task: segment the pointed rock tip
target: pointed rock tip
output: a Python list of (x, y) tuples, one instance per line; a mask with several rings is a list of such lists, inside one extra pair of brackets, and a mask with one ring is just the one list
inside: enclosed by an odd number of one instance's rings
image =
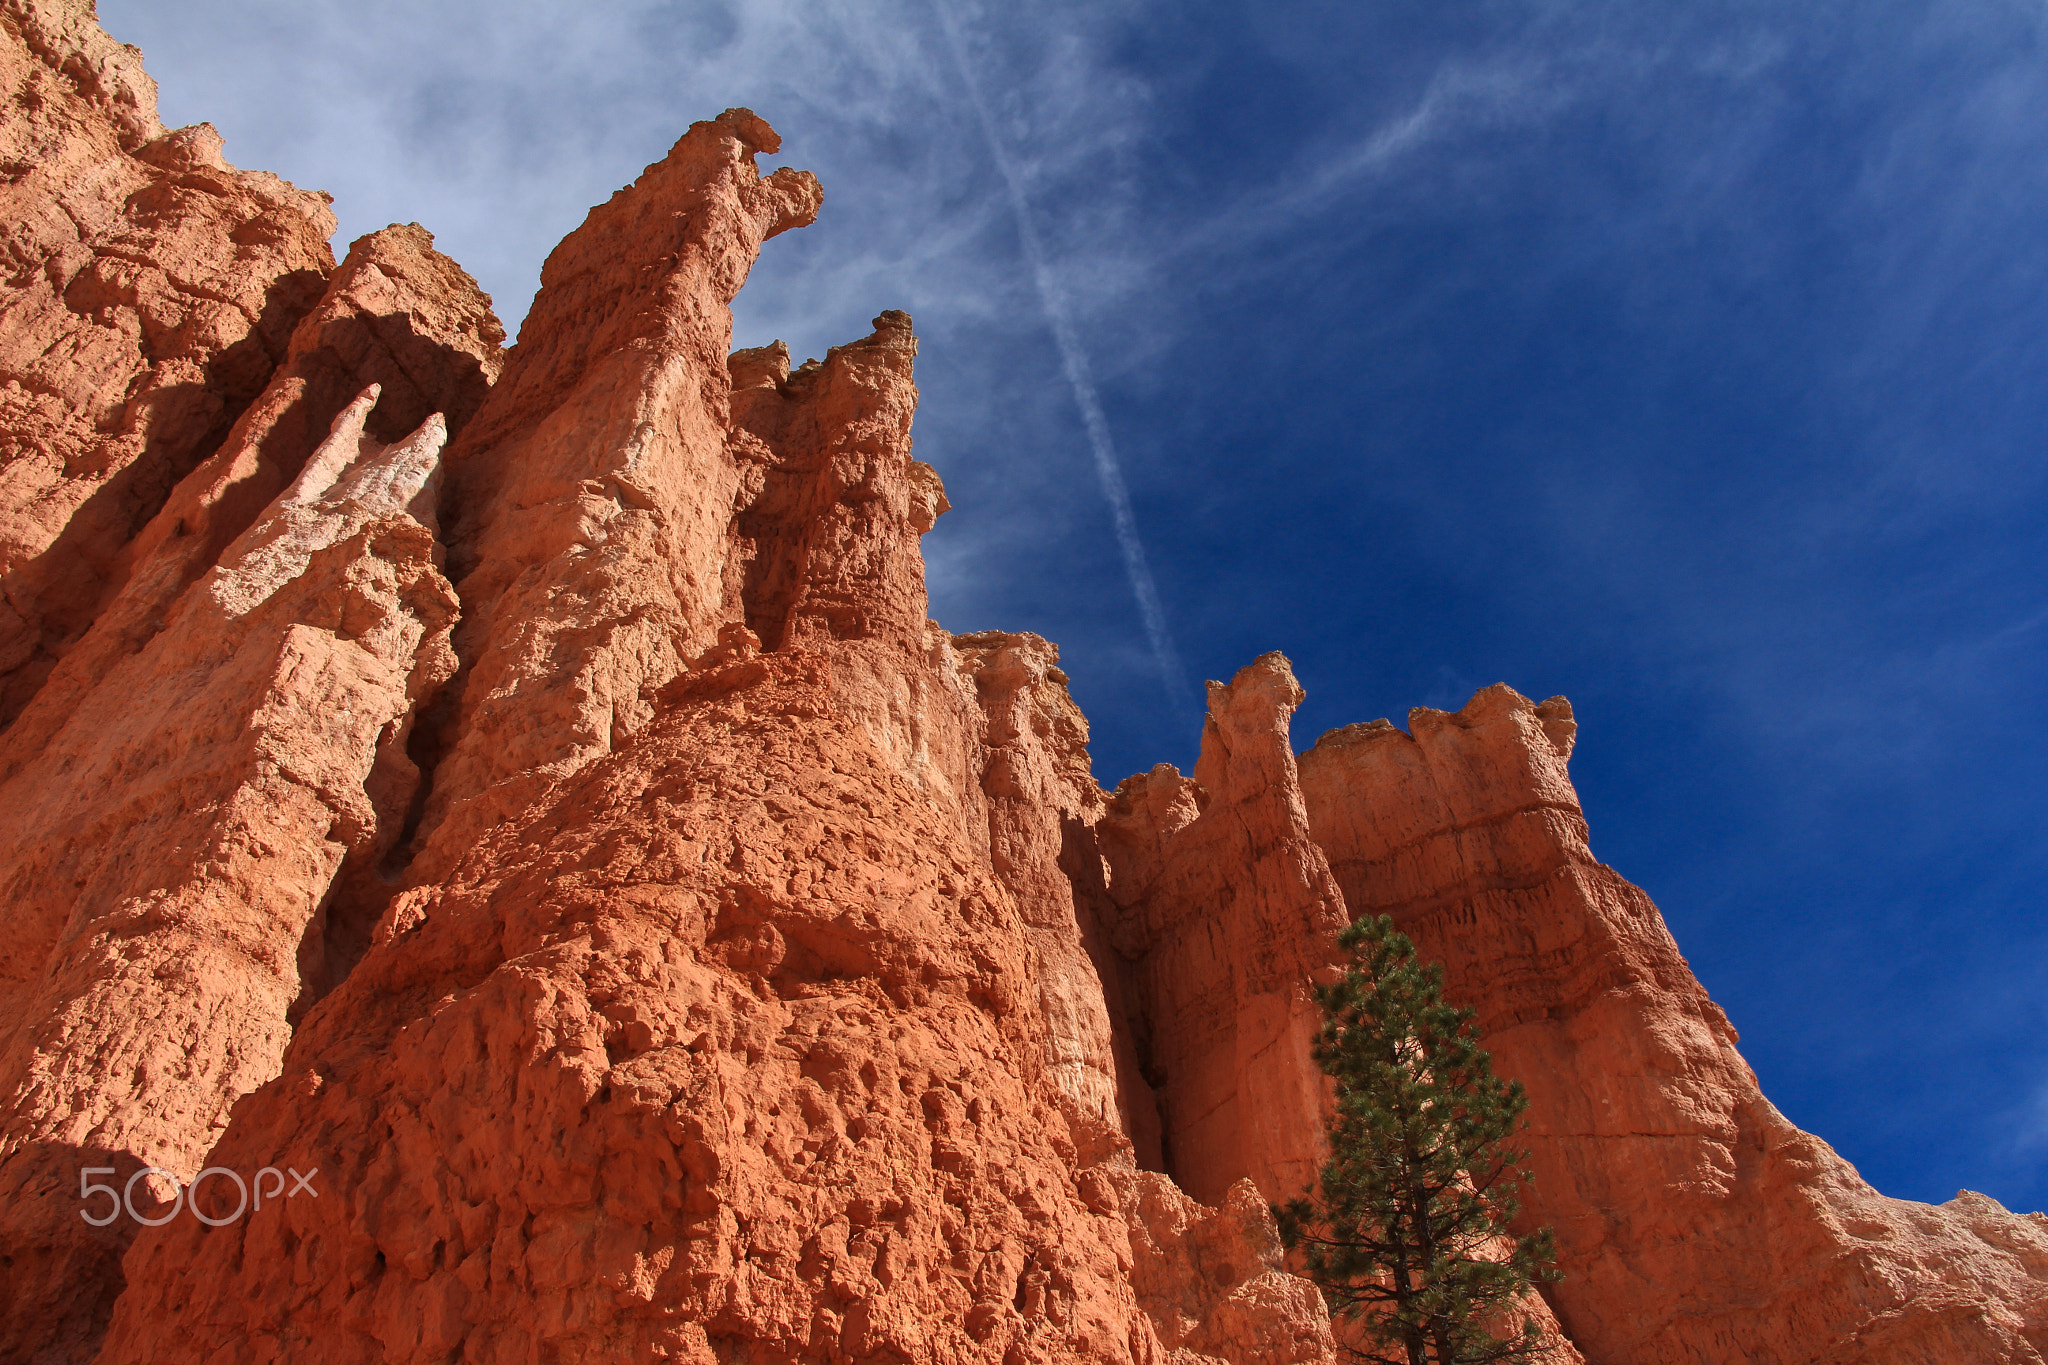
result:
[(1500, 714), (1524, 713), (1534, 717), (1559, 758), (1569, 759), (1575, 744), (1577, 726), (1570, 702), (1562, 696), (1554, 696), (1538, 704), (1503, 681), (1477, 689), (1460, 711), (1453, 713), (1430, 707), (1413, 707), (1408, 714), (1408, 730), (1419, 735), (1418, 726), (1433, 727), (1448, 724), (1469, 730)]
[(732, 387), (735, 392), (747, 389), (765, 387), (781, 388), (790, 376), (790, 354), (786, 343), (778, 339), (763, 346), (737, 349), (728, 356), (728, 369)]
[(134, 153), (139, 159), (167, 170), (192, 171), (203, 169), (225, 170), (229, 168), (224, 155), (224, 139), (212, 123), (204, 122), (169, 131), (142, 146)]
[[(866, 337), (851, 345), (865, 347), (878, 347), (892, 350), (903, 349), (913, 356), (916, 352), (917, 342), (910, 315), (906, 312), (892, 309), (883, 311), (872, 320), (873, 331)], [(845, 348), (831, 348), (835, 351)]]
[(382, 395), (382, 383), (373, 381), (362, 389), (330, 422), (330, 434), (341, 430), (344, 424), (355, 420), (359, 411), (365, 414), (373, 408)]
[(1413, 730), (1417, 717), (1427, 720), (1449, 718), (1466, 725), (1476, 722), (1504, 702), (1510, 709), (1518, 707), (1534, 710), (1535, 704), (1505, 682), (1497, 682), (1477, 689), (1463, 706), (1454, 712), (1431, 706), (1418, 706), (1409, 709), (1409, 729)]
[(722, 112), (713, 122), (727, 129), (750, 151), (772, 155), (780, 150), (781, 138), (768, 123), (749, 108), (733, 107)]
[(1122, 779), (1114, 789), (1113, 796), (1123, 798), (1134, 796), (1152, 783), (1159, 782), (1177, 782), (1182, 780), (1182, 775), (1174, 764), (1160, 761), (1145, 773), (1134, 773)]
[(360, 240), (366, 240), (379, 237), (407, 239), (425, 248), (431, 248), (435, 240), (434, 234), (417, 221), (403, 223), (394, 222)]
[(1205, 683), (1211, 711), (1215, 710), (1220, 700), (1243, 692), (1277, 690), (1281, 703), (1290, 707), (1298, 704), (1307, 696), (1292, 671), (1291, 662), (1280, 650), (1266, 652), (1239, 670), (1228, 684), (1212, 679)]

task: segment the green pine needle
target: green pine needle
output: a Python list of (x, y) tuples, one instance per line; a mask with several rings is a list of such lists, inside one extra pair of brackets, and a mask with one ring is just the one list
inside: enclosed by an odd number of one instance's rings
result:
[(1316, 1058), (1337, 1083), (1328, 1132), (1332, 1153), (1315, 1189), (1275, 1210), (1284, 1240), (1322, 1290), (1334, 1317), (1358, 1324), (1352, 1357), (1385, 1365), (1467, 1365), (1543, 1358), (1547, 1352), (1533, 1321), (1506, 1338), (1494, 1335), (1535, 1283), (1560, 1279), (1551, 1229), (1517, 1237), (1508, 1228), (1520, 1209), (1515, 1196), (1530, 1179), (1525, 1152), (1511, 1147), (1528, 1103), (1521, 1084), (1495, 1077), (1470, 1011), (1443, 1002), (1441, 966), (1417, 962), (1412, 943), (1384, 916), (1360, 919), (1339, 938), (1353, 960), (1341, 980), (1318, 991), (1326, 1016), (1316, 1047)]

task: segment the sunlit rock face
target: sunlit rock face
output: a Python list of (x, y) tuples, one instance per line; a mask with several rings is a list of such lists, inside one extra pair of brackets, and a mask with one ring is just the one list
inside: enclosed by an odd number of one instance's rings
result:
[(1406, 733), (1382, 720), (1329, 732), (1299, 760), (1310, 824), (1354, 915), (1387, 914), (1447, 971), (1447, 994), (1475, 1005), (1498, 1069), (1527, 1085), (1534, 1184), (1525, 1221), (1556, 1226), (1566, 1278), (1549, 1292), (1564, 1328), (1593, 1362), (2035, 1361), (2048, 1343), (2048, 1218), (2013, 1216), (1978, 1194), (1936, 1208), (1879, 1196), (1824, 1142), (1793, 1127), (1762, 1095), (1725, 1016), (1692, 975), (1652, 902), (1589, 852), (1586, 824), (1566, 769), (1577, 727), (1565, 698), (1536, 704), (1499, 684), (1481, 691), (1458, 713), (1412, 710)]
[(1503, 1069), (1528, 1083), (1538, 1185), (1529, 1218), (1557, 1224), (1570, 1279), (1527, 1306), (1566, 1361), (2038, 1360), (2048, 1235), (1974, 1195), (1938, 1210), (1884, 1200), (1770, 1109), (1646, 899), (1591, 860), (1567, 775), (1570, 708), (1491, 688), (1459, 715), (1342, 730), (1297, 759), (1287, 728), (1302, 691), (1277, 653), (1212, 686), (1200, 763), (1099, 788), (1056, 646), (1028, 632), (949, 633), (928, 620), (920, 538), (948, 508), (936, 473), (911, 457), (917, 342), (907, 315), (797, 367), (781, 344), (732, 353), (729, 305), (766, 241), (816, 217), (816, 179), (754, 165), (779, 139), (744, 109), (698, 124), (560, 245), (514, 349), (472, 281), (415, 225), (371, 234), (334, 265), (324, 199), (225, 165), (210, 129), (161, 130), (138, 56), (100, 34), (86, 5), (4, 0), (13, 271), (0, 286), (0, 573), (0, 1361), (421, 1361), (1330, 1362), (1338, 1352), (1316, 1287), (1287, 1270), (1266, 1205), (1306, 1183), (1323, 1155), (1314, 986), (1337, 968), (1336, 932), (1356, 913), (1393, 912), (1480, 1011)]

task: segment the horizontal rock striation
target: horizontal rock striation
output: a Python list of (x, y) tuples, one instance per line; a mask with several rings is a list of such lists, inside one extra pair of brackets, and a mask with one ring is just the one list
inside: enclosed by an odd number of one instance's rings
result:
[[(1323, 1017), (1313, 989), (1342, 970), (1336, 938), (1350, 910), (1323, 850), (1305, 797), (1306, 777), (1289, 744), (1289, 718), (1304, 696), (1284, 655), (1269, 653), (1240, 671), (1228, 685), (1212, 681), (1200, 755), (1192, 780), (1165, 765), (1123, 783), (1095, 829), (1108, 874), (1098, 915), (1114, 957), (1102, 975), (1118, 983), (1140, 1069), (1158, 1097), (1162, 1165), (1188, 1193), (1214, 1202), (1248, 1178), (1265, 1200), (1278, 1203), (1308, 1191), (1329, 1153), (1322, 1130), (1328, 1083), (1311, 1051)], [(1556, 1365), (1579, 1360), (1546, 1306), (1532, 1297), (1523, 1310), (1552, 1344)]]

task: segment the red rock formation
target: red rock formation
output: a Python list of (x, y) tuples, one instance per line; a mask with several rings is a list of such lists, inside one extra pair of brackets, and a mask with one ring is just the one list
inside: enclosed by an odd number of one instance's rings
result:
[(1122, 784), (1096, 832), (1109, 867), (1108, 894), (1115, 906), (1107, 941), (1129, 965), (1131, 1024), (1142, 1069), (1160, 1097), (1164, 1168), (1195, 1198), (1216, 1202), (1237, 1179), (1249, 1176), (1269, 1201), (1287, 1198), (1307, 1187), (1324, 1158), (1321, 1117), (1325, 1082), (1309, 1051), (1322, 1019), (1312, 986), (1339, 957), (1333, 937), (1345, 922), (1343, 900), (1310, 836), (1288, 740), (1288, 718), (1303, 695), (1284, 657), (1270, 653), (1241, 671), (1229, 686), (1211, 682), (1209, 715), (1193, 781), (1164, 765)]
[[(78, 1221), (78, 1165), (110, 1162), (122, 1177), (150, 1159), (189, 1179), (237, 1096), (277, 1073), (292, 1002), (326, 987), (332, 885), (341, 862), (372, 867), (401, 830), (419, 777), (406, 752), (414, 704), (444, 678), (449, 607), (431, 539), (378, 533), (346, 552), (333, 548), (402, 506), (354, 478), (342, 506), (325, 490), (349, 459), (422, 427), (467, 422), (497, 369), (502, 333), (486, 299), (420, 227), (392, 227), (359, 240), (293, 335), (285, 361), (217, 451), (173, 490), (163, 510), (108, 564), (101, 608), (0, 738), (0, 798), (11, 834), (0, 867), (11, 913), (0, 931), (0, 1218), (16, 1251), (0, 1272), (6, 1347), (104, 1317), (119, 1286), (119, 1254), (134, 1226), (125, 1220), (97, 1233)], [(321, 677), (322, 662), (365, 654), (388, 679)], [(277, 649), (320, 666), (271, 680), (247, 673)], [(369, 685), (338, 727), (314, 712)], [(204, 847), (227, 849), (227, 868), (179, 868)], [(364, 622), (397, 603), (413, 624)], [(266, 597), (260, 606), (216, 599), (221, 590)], [(318, 501), (278, 501), (293, 480)], [(195, 735), (216, 735), (224, 751), (195, 750)], [(366, 386), (384, 398), (341, 411)], [(113, 1039), (147, 1016), (160, 1028)], [(271, 545), (245, 566), (251, 535)], [(306, 468), (323, 439), (329, 459)], [(427, 632), (410, 646), (390, 633)]]
[(1938, 1208), (1881, 1197), (1823, 1142), (1794, 1128), (1763, 1098), (1726, 1019), (1691, 974), (1650, 899), (1590, 855), (1585, 822), (1565, 767), (1577, 728), (1564, 698), (1537, 704), (1495, 685), (1454, 715), (1418, 708), (1406, 734), (1382, 720), (1329, 732), (1299, 762), (1311, 824), (1354, 914), (1387, 914), (1447, 971), (1446, 995), (1476, 1005), (1499, 1071), (1526, 1083), (1536, 1184), (1527, 1199), (1529, 1222), (1555, 1224), (1567, 1278), (1550, 1291), (1561, 1322), (1590, 1361), (1643, 1365), (1754, 1362), (2037, 1362), (2048, 1349), (2048, 1218), (2016, 1218), (1977, 1194)]
[(458, 711), (445, 722), (426, 832), (433, 839), (424, 868), (440, 869), (494, 823), (525, 808), (548, 786), (623, 743), (653, 716), (652, 693), (715, 642), (717, 629), (741, 615), (725, 584), (728, 537), (740, 481), (739, 462), (728, 453), (730, 302), (767, 237), (812, 220), (821, 198), (814, 176), (790, 168), (759, 178), (753, 154), (780, 146), (771, 128), (748, 112), (694, 125), (665, 158), (591, 214), (549, 257), (519, 344), (478, 420), (449, 451), (449, 561), (466, 609), (456, 642), (466, 670)]
[(1084, 1183), (1084, 1196), (1107, 1184), (1132, 1230), (1130, 1279), (1146, 1315), (1157, 1328), (1159, 1343), (1174, 1364), (1212, 1359), (1243, 1363), (1317, 1359), (1328, 1353), (1327, 1312), (1313, 1285), (1281, 1269), (1272, 1214), (1249, 1179), (1233, 1184), (1218, 1209), (1210, 1210), (1190, 1199), (1170, 1180), (1154, 1173), (1113, 1170), (1100, 1185)]
[(145, 1164), (188, 1179), (199, 1170), (235, 1099), (277, 1073), (307, 933), (345, 856), (374, 854), (392, 840), (417, 776), (403, 753), (411, 710), (455, 670), (447, 639), (456, 601), (433, 562), (432, 514), (422, 497), (445, 437), (438, 415), (392, 448), (362, 434), (374, 388), (349, 408), (299, 478), (178, 604), (161, 632), (80, 703), (66, 727), (0, 793), (9, 833), (0, 867), (10, 912), (5, 1035), (0, 1035), (0, 1225), (10, 1252), (0, 1290), (10, 1308), (0, 1349), (58, 1356), (91, 1336), (120, 1280), (108, 1259), (135, 1225), (122, 1218), (97, 1235), (78, 1218), (81, 1167), (111, 1167), (120, 1183)]
[[(836, 657), (744, 656), (690, 678), (632, 747), (592, 765), (528, 818), (483, 841), (443, 893), (394, 919), (390, 936), (300, 1030), (285, 1077), (248, 1099), (212, 1160), (235, 1168), (287, 1158), (322, 1168), (333, 1198), (297, 1201), (215, 1233), (175, 1223), (139, 1245), (105, 1360), (236, 1360), (319, 1352), (322, 1359), (597, 1355), (958, 1360), (1147, 1358), (1149, 1325), (1122, 1276), (1133, 1255), (1118, 1206), (1075, 1180), (1075, 1152), (1041, 1064), (1045, 1032), (1030, 995), (1024, 925), (952, 822), (833, 701)], [(1295, 1318), (1307, 1348), (1279, 1359), (1322, 1359), (1313, 1318)]]
[(90, 0), (6, 0), (0, 7), (0, 78), (9, 114), (0, 124), (0, 219), (7, 294), (0, 329), (0, 722), (12, 718), (39, 687), (59, 653), (89, 625), (121, 551), (266, 385), (299, 318), (318, 300), (333, 260), (326, 243), (336, 224), (323, 196), (299, 191), (271, 174), (237, 171), (221, 158), (221, 140), (209, 124), (167, 132), (155, 118), (155, 91), (134, 50), (113, 42), (93, 22)]
[(438, 412), (451, 433), (461, 433), (502, 366), (503, 331), (473, 279), (432, 247), (432, 236), (417, 225), (393, 226), (356, 241), (318, 302), (293, 332), (284, 363), (214, 452), (175, 487), (164, 507), (109, 565), (109, 592), (86, 633), (66, 648), (40, 689), (0, 738), (0, 781), (35, 759), (81, 701), (109, 672), (151, 640), (178, 597), (297, 475), (342, 409), (371, 384), (382, 393), (365, 426), (375, 439), (394, 443)]
[(1051, 1037), (1050, 1064), (1084, 1144), (1130, 1145), (1137, 1164), (1152, 1172), (1163, 1169), (1159, 1099), (1144, 1075), (1128, 1022), (1134, 1015), (1130, 966), (1113, 949), (1105, 926), (1118, 913), (1107, 891), (1108, 871), (1095, 830), (1109, 806), (1088, 765), (1088, 724), (1068, 693), (1055, 646), (1034, 635), (991, 631), (953, 638), (952, 644), (987, 719), (982, 734), (981, 787), (987, 802), (991, 863), (1016, 900), (1036, 952), (1033, 973)]
[[(10, 69), (26, 122), (9, 121), (23, 171), (3, 192), (21, 215), (16, 263), (43, 250), (42, 264), (13, 276), (0, 309), (0, 357), (13, 356), (32, 409), (0, 411), (13, 446), (0, 481), (5, 600), (19, 607), (5, 711), (21, 710), (0, 736), (0, 876), (9, 910), (0, 934), (0, 1358), (84, 1359), (120, 1285), (119, 1257), (135, 1227), (126, 1217), (97, 1231), (79, 1220), (80, 1167), (110, 1165), (120, 1181), (148, 1161), (190, 1178), (239, 1095), (276, 1073), (293, 1004), (317, 994), (347, 959), (327, 961), (337, 868), (375, 863), (402, 830), (418, 774), (406, 752), (413, 709), (451, 670), (446, 638), (453, 605), (431, 535), (375, 473), (342, 469), (427, 425), (410, 454), (433, 463), (445, 425), (465, 422), (496, 372), (502, 334), (476, 286), (413, 225), (362, 239), (329, 281), (324, 199), (221, 163), (210, 128), (158, 137), (152, 85), (81, 9), (9, 7)], [(373, 411), (359, 403), (312, 472), (305, 467), (338, 415), (367, 385), (385, 394)], [(109, 279), (129, 292), (82, 308)]]
[[(1646, 899), (1591, 860), (1565, 768), (1570, 709), (1489, 691), (1459, 715), (1339, 731), (1296, 763), (1286, 725), (1301, 692), (1278, 654), (1217, 685), (1194, 778), (1163, 767), (1103, 794), (1054, 647), (1032, 634), (951, 635), (927, 620), (919, 538), (947, 508), (936, 474), (910, 457), (916, 342), (903, 313), (794, 371), (781, 344), (730, 355), (730, 303), (765, 240), (816, 215), (815, 179), (754, 168), (776, 134), (744, 109), (696, 126), (553, 253), (519, 347), (502, 358), (488, 302), (417, 226), (372, 234), (332, 274), (318, 198), (225, 165), (207, 128), (164, 134), (140, 67), (74, 3), (5, 0), (11, 273), (0, 291), (0, 434), (0, 889), (0, 1359), (45, 1361), (678, 1359), (1186, 1364), (1332, 1360), (1320, 1295), (1283, 1269), (1265, 1201), (1304, 1186), (1322, 1147), (1312, 991), (1347, 912), (1393, 911), (1482, 1011), (1501, 1065), (1535, 1096), (1539, 1220), (1556, 1221), (1567, 1256), (1562, 1319), (1595, 1361), (2038, 1361), (2048, 1232), (1973, 1195), (1937, 1210), (1885, 1200), (1768, 1107)], [(178, 1210), (157, 1228), (79, 1221), (81, 1167), (318, 1172), (241, 1210), (224, 1173), (192, 1194), (137, 1183), (137, 1213)]]
[[(1312, 985), (1331, 978), (1342, 956), (1333, 939), (1346, 920), (1346, 903), (1313, 836), (1287, 723), (1304, 695), (1283, 655), (1271, 652), (1240, 671), (1229, 685), (1209, 683), (1210, 708), (1193, 780), (1165, 765), (1124, 782), (1094, 832), (1106, 862), (1107, 884), (1094, 898), (1115, 958), (1104, 965), (1147, 1078), (1157, 1090), (1163, 1136), (1162, 1164), (1189, 1193), (1215, 1201), (1247, 1177), (1267, 1201), (1279, 1202), (1307, 1191), (1328, 1154), (1323, 1131), (1326, 1081), (1311, 1052), (1322, 1018)], [(1532, 1299), (1526, 1310), (1552, 1345), (1554, 1365), (1580, 1360), (1545, 1305)]]
[[(927, 620), (917, 539), (945, 505), (934, 474), (908, 457), (914, 341), (902, 314), (883, 314), (875, 334), (791, 375), (776, 352), (737, 355), (728, 418), (722, 306), (766, 232), (816, 203), (806, 178), (752, 179), (750, 147), (774, 145), (765, 125), (738, 111), (692, 130), (669, 159), (566, 243), (549, 275), (520, 347), (464, 441), (450, 495), (470, 650), (418, 861), (361, 963), (298, 1027), (280, 1077), (243, 1100), (209, 1161), (222, 1167), (319, 1166), (327, 1197), (286, 1201), (217, 1230), (178, 1219), (138, 1242), (103, 1360), (681, 1357), (689, 1359), (1146, 1360), (1327, 1359), (1313, 1290), (1273, 1268), (1276, 1246), (1254, 1203), (1220, 1226), (1134, 1170), (1118, 1135), (1106, 1014), (1056, 869), (1058, 818), (989, 802), (1054, 787), (1081, 804), (1079, 734), (1042, 642), (976, 636), (960, 648)], [(1162, 1315), (1157, 1326), (1128, 1279), (1142, 1250)], [(615, 354), (546, 330), (571, 319), (608, 337)]]

